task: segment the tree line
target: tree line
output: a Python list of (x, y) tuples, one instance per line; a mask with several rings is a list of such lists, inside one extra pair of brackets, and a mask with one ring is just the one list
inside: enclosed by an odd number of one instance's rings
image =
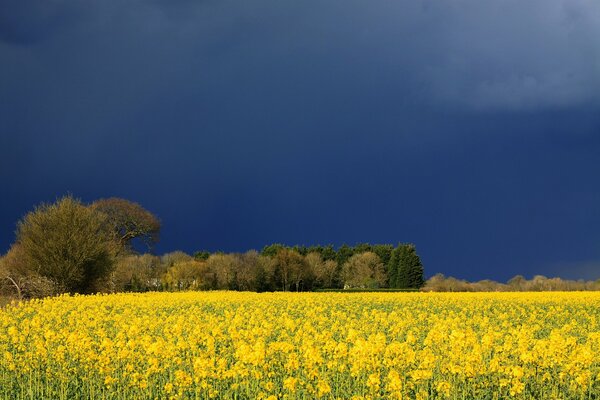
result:
[(425, 291), (444, 292), (484, 292), (547, 291), (596, 291), (600, 290), (600, 280), (593, 281), (577, 280), (569, 280), (556, 277), (551, 278), (541, 275), (536, 275), (531, 279), (527, 279), (521, 275), (516, 276), (503, 283), (487, 279), (475, 282), (470, 282), (452, 277), (447, 277), (439, 273), (428, 279), (421, 290)]
[(51, 204), (41, 204), (17, 223), (16, 239), (7, 254), (0, 258), (0, 289), (4, 295), (11, 294), (23, 299), (65, 293), (83, 293), (160, 290), (214, 290), (219, 289), (254, 291), (306, 291), (324, 288), (370, 289), (385, 288), (421, 288), (425, 282), (422, 263), (413, 244), (361, 244), (354, 246), (287, 246), (280, 244), (268, 245), (261, 250), (227, 254), (201, 251), (191, 255), (178, 251), (159, 256), (140, 252), (139, 247), (149, 249), (158, 241), (161, 225), (158, 218), (139, 204), (118, 198), (101, 199), (90, 204), (85, 204), (69, 195)]
[(251, 250), (244, 253), (211, 253), (203, 251), (190, 255), (180, 251), (169, 253), (160, 257), (147, 254), (137, 255), (133, 254), (123, 258), (117, 264), (112, 278), (117, 290), (132, 291), (163, 290), (219, 290), (264, 291), (308, 291), (327, 288), (354, 289), (403, 288), (419, 289), (423, 284), (423, 267), (413, 245), (401, 244), (397, 246), (361, 244), (353, 247), (344, 245), (337, 249), (332, 246), (289, 246), (275, 244), (264, 247), (261, 251)]

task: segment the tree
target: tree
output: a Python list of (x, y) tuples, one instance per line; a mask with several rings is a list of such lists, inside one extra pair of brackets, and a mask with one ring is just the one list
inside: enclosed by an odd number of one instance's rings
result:
[(23, 264), (31, 274), (46, 279), (52, 283), (57, 291), (88, 293), (98, 291), (104, 287), (113, 268), (116, 249), (112, 234), (107, 228), (107, 215), (85, 206), (78, 200), (68, 196), (52, 204), (43, 204), (28, 214), (18, 223), (16, 245), (20, 247), (21, 257)]
[(255, 273), (256, 290), (259, 292), (272, 291), (276, 290), (277, 286), (277, 282), (276, 273), (277, 268), (275, 260), (271, 257), (263, 255), (259, 255)]
[(183, 251), (177, 250), (172, 252), (164, 254), (161, 258), (162, 265), (163, 263), (166, 269), (172, 266), (177, 263), (188, 261), (190, 261), (194, 258)]
[(358, 243), (360, 244), (356, 244), (353, 248), (353, 253), (356, 254), (368, 252), (372, 252), (372, 248), (371, 244), (367, 243)]
[(194, 256), (193, 254), (194, 259), (201, 261), (205, 261), (209, 258), (211, 254), (210, 252), (205, 250), (201, 250), (194, 253)]
[(332, 243), (321, 248), (319, 252), (324, 260), (327, 261), (331, 260), (335, 262), (337, 254)]
[(386, 276), (389, 275), (389, 271), (391, 255), (394, 248), (394, 245), (384, 244), (377, 244), (372, 246), (372, 252), (376, 254), (384, 265), (384, 269), (386, 273)]
[(389, 274), (389, 286), (395, 288), (408, 288), (417, 289), (422, 287), (425, 283), (423, 266), (419, 257), (416, 252), (416, 247), (412, 244), (399, 244), (392, 253), (390, 261)]
[(176, 263), (169, 268), (164, 275), (162, 282), (169, 290), (189, 290), (206, 289), (210, 284), (209, 280), (207, 279), (208, 269), (206, 262), (192, 259), (190, 260)]
[(268, 245), (264, 247), (261, 251), (261, 255), (271, 257), (275, 257), (276, 255), (280, 250), (288, 248), (288, 247), (282, 244), (275, 243), (275, 244)]
[(378, 288), (384, 285), (385, 279), (383, 265), (377, 255), (371, 252), (366, 252), (352, 255), (343, 266), (342, 271), (342, 276), (345, 288)]
[(161, 223), (157, 217), (137, 203), (127, 200), (119, 198), (99, 199), (90, 205), (91, 209), (106, 214), (108, 223), (116, 241), (121, 245), (123, 249), (131, 250), (134, 239), (139, 239), (150, 248), (158, 242)]
[(516, 275), (507, 282), (507, 285), (512, 289), (516, 291), (520, 291), (523, 290), (527, 283), (527, 281), (524, 276), (520, 275)]
[(257, 291), (259, 286), (258, 281), (258, 276), (257, 271), (261, 268), (260, 261), (260, 256), (258, 252), (254, 250), (251, 250), (245, 253), (236, 255), (237, 260), (236, 265), (237, 270), (235, 274), (236, 278), (236, 286), (238, 290), (245, 291)]
[(166, 268), (159, 257), (149, 254), (132, 255), (121, 257), (117, 262), (114, 270), (111, 276), (111, 280), (113, 285), (113, 290), (118, 292), (123, 291), (128, 291), (141, 292), (161, 289), (161, 277), (166, 273)]
[(320, 254), (316, 252), (311, 252), (306, 255), (305, 260), (307, 267), (312, 273), (320, 286), (326, 288), (331, 288), (336, 278), (337, 272), (337, 263), (332, 260), (324, 260)]
[(216, 279), (216, 289), (229, 289), (233, 290), (237, 289), (236, 275), (238, 267), (238, 260), (234, 255), (228, 254), (212, 254), (206, 261), (208, 268), (214, 275)]
[(278, 251), (273, 259), (275, 267), (275, 276), (281, 286), (282, 290), (286, 291), (290, 290), (290, 287), (293, 283), (297, 292), (302, 281), (309, 278), (306, 271), (304, 259), (297, 251), (287, 248), (283, 248)]
[(344, 244), (338, 248), (336, 255), (336, 260), (338, 264), (340, 267), (344, 265), (348, 260), (350, 257), (354, 255), (354, 249), (351, 247), (345, 244)]
[(423, 288), (423, 290), (427, 291), (442, 292), (464, 292), (473, 291), (474, 289), (468, 282), (451, 277), (445, 277), (442, 273), (438, 273), (428, 279)]

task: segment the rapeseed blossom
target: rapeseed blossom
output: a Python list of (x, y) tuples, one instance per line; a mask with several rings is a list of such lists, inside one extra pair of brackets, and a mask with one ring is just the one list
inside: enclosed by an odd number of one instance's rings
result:
[(281, 293), (191, 292), (73, 296), (63, 296), (9, 305), (0, 311), (0, 398), (31, 399), (66, 399), (89, 398), (122, 399), (255, 399), (453, 399), (462, 398), (573, 399), (600, 398), (600, 293), (316, 293)]

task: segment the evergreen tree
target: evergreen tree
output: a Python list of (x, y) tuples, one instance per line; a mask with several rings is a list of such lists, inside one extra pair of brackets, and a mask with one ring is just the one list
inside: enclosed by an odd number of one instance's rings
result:
[(353, 249), (353, 253), (355, 254), (359, 254), (367, 252), (372, 252), (372, 246), (368, 243), (360, 243), (356, 245), (355, 245)]
[(353, 255), (354, 255), (354, 249), (346, 244), (343, 244), (343, 245), (339, 247), (337, 251), (336, 260), (337, 262), (340, 267), (347, 262), (349, 258)]
[(389, 274), (389, 286), (395, 288), (409, 288), (416, 289), (421, 288), (424, 284), (424, 273), (423, 266), (419, 257), (413, 244), (399, 244), (392, 253), (390, 261)]
[(384, 270), (386, 278), (386, 285), (391, 287), (389, 278), (390, 274), (390, 262), (392, 253), (394, 249), (394, 245), (384, 244), (377, 244), (372, 246), (372, 252), (376, 254), (380, 259), (384, 266)]
[(390, 261), (391, 255), (394, 249), (394, 245), (384, 244), (377, 244), (372, 246), (372, 250), (371, 251), (378, 255), (382, 262), (386, 267), (389, 265)]
[(274, 244), (268, 245), (264, 247), (260, 253), (261, 255), (270, 257), (274, 257), (280, 250), (285, 249), (290, 247), (287, 246), (282, 244), (276, 243)]
[(320, 253), (324, 261), (336, 260), (337, 254), (332, 244), (330, 244), (325, 246), (321, 249)]
[(200, 250), (202, 251), (198, 251), (193, 255), (194, 259), (201, 261), (205, 261), (209, 258), (211, 254), (210, 252), (205, 250)]

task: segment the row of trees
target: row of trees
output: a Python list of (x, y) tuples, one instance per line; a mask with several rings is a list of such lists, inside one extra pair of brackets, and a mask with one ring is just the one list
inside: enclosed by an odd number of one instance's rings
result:
[(142, 247), (151, 247), (158, 239), (160, 224), (158, 218), (138, 204), (119, 198), (102, 199), (87, 205), (67, 195), (53, 204), (43, 204), (27, 215), (17, 225), (16, 240), (7, 254), (0, 258), (0, 290), (14, 293), (20, 298), (38, 297), (66, 292), (73, 293), (92, 293), (102, 291), (197, 290), (225, 289), (258, 291), (289, 290), (302, 291), (324, 288), (420, 288), (424, 284), (423, 267), (413, 244), (401, 244), (397, 246), (362, 244), (353, 247), (344, 245), (336, 249), (332, 246), (292, 247), (276, 244), (265, 247), (261, 252), (251, 251), (241, 254), (199, 252), (192, 256), (179, 252), (170, 253), (160, 257), (136, 252)]
[(539, 275), (530, 280), (518, 275), (504, 284), (489, 280), (470, 282), (437, 274), (424, 283), (422, 264), (413, 244), (401, 244), (397, 246), (365, 243), (354, 246), (288, 246), (277, 244), (267, 246), (260, 251), (230, 254), (201, 251), (191, 256), (182, 252), (169, 253), (160, 257), (149, 254), (138, 254), (138, 250), (150, 247), (157, 242), (161, 224), (157, 217), (136, 203), (117, 198), (103, 199), (86, 205), (68, 195), (53, 204), (43, 204), (27, 215), (18, 223), (15, 242), (7, 254), (0, 258), (0, 294), (8, 294), (23, 298), (39, 297), (61, 293), (92, 293), (102, 291), (197, 290), (221, 289), (255, 291), (303, 291), (324, 288), (420, 288), (426, 291), (540, 291), (563, 290), (600, 290), (600, 282), (573, 281), (546, 277)]
[(595, 291), (600, 290), (600, 281), (570, 280), (562, 279), (557, 277), (549, 278), (542, 275), (537, 275), (529, 280), (520, 275), (513, 277), (506, 283), (502, 283), (491, 280), (483, 280), (475, 282), (470, 282), (452, 277), (447, 277), (442, 274), (436, 274), (427, 280), (422, 290), (424, 291), (447, 292), (484, 292), (517, 291)]
[[(218, 253), (198, 252), (193, 257), (178, 251), (158, 257), (147, 254), (124, 257), (118, 262), (113, 275), (114, 291), (178, 290), (232, 290), (255, 291), (305, 291), (326, 288), (355, 288), (372, 289), (389, 287), (412, 288), (417, 289), (423, 285), (423, 268), (413, 245), (385, 246), (360, 245), (355, 247), (343, 246), (343, 258), (339, 256), (339, 250), (334, 250), (332, 246), (303, 248), (272, 245), (264, 248), (260, 253), (254, 250), (243, 253)], [(373, 249), (384, 247), (389, 250), (386, 264)]]

